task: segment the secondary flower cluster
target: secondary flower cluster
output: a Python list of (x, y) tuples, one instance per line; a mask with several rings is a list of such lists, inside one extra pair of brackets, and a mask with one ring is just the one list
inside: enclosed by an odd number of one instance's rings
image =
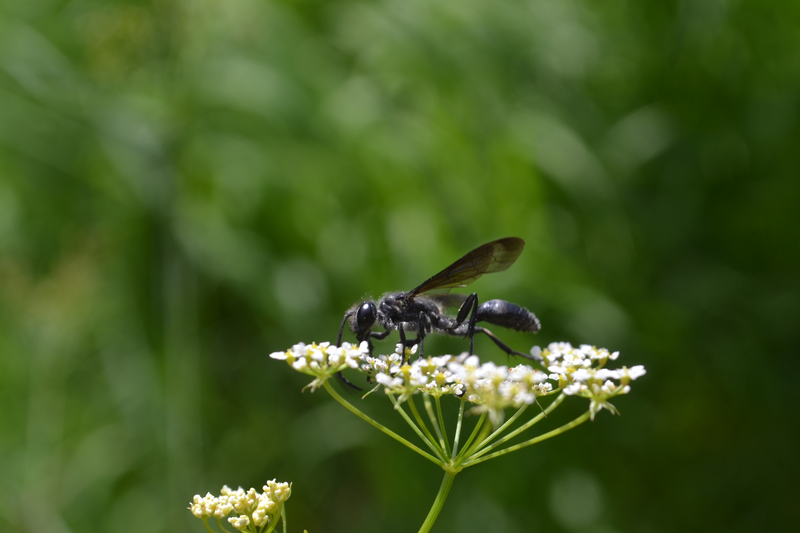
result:
[(362, 363), (359, 368), (368, 378), (382, 386), (387, 394), (393, 394), (398, 396), (398, 401), (402, 403), (416, 392), (423, 392), (435, 397), (451, 394), (460, 397), (466, 392), (457, 375), (448, 370), (447, 365), (453, 356), (429, 357), (410, 362), (411, 357), (416, 354), (417, 346), (403, 351), (399, 343), (394, 353), (387, 355), (370, 356), (366, 355), (362, 357)]
[(308, 385), (313, 392), (328, 379), (339, 372), (348, 368), (358, 368), (360, 361), (369, 351), (366, 340), (357, 347), (347, 342), (342, 343), (341, 347), (334, 346), (329, 342), (306, 344), (302, 343), (295, 344), (291, 349), (284, 352), (275, 352), (269, 355), (272, 359), (285, 360), (293, 369), (316, 378)]
[(220, 490), (220, 496), (215, 496), (209, 493), (204, 497), (195, 495), (189, 507), (193, 515), (205, 521), (210, 518), (222, 519), (235, 512), (237, 516), (228, 517), (228, 522), (236, 529), (244, 531), (252, 524), (258, 532), (271, 525), (268, 530), (273, 530), (276, 521), (280, 517), (283, 503), (291, 496), (291, 484), (283, 482), (277, 482), (273, 479), (263, 486), (263, 493), (259, 493), (253, 487), (246, 491), (240, 487), (234, 491), (226, 485)]
[(613, 413), (617, 413), (616, 408), (607, 400), (620, 394), (627, 394), (630, 390), (630, 382), (646, 373), (644, 366), (638, 365), (630, 368), (624, 367), (614, 370), (605, 368), (606, 361), (618, 359), (619, 352), (610, 353), (605, 349), (601, 349), (588, 345), (582, 345), (577, 348), (568, 343), (551, 343), (544, 351), (536, 347), (530, 353), (541, 356), (544, 360), (550, 373), (549, 378), (556, 381), (565, 394), (581, 396), (591, 400), (590, 407), (592, 420), (595, 414), (604, 408)]
[(270, 354), (273, 359), (286, 360), (294, 369), (315, 377), (309, 385), (313, 391), (336, 373), (348, 368), (358, 370), (388, 394), (396, 395), (400, 404), (417, 392), (435, 396), (452, 395), (474, 404), (473, 412), (486, 412), (495, 425), (502, 420), (504, 409), (534, 403), (537, 397), (561, 391), (568, 395), (585, 397), (591, 400), (591, 417), (604, 408), (615, 414), (616, 409), (607, 399), (630, 391), (629, 382), (644, 374), (644, 366), (611, 370), (604, 368), (608, 360), (615, 360), (619, 353), (586, 345), (575, 348), (570, 343), (553, 343), (543, 350), (535, 346), (530, 352), (544, 361), (541, 371), (528, 365), (498, 366), (491, 362), (481, 363), (477, 356), (471, 355), (428, 357), (412, 361), (417, 347), (403, 349), (399, 344), (393, 354), (370, 356), (366, 341), (357, 347), (347, 343), (338, 348), (326, 342), (318, 344), (297, 344), (287, 351)]
[(454, 361), (448, 364), (448, 368), (455, 374), (466, 389), (466, 399), (477, 406), (472, 409), (473, 413), (487, 413), (494, 426), (498, 426), (502, 422), (505, 409), (509, 407), (517, 408), (535, 403), (537, 397), (550, 394), (554, 388), (552, 383), (547, 382), (548, 376), (542, 371), (523, 364), (514, 367), (498, 366), (491, 362), (481, 364), (477, 356), (472, 355), (465, 358), (463, 362)]

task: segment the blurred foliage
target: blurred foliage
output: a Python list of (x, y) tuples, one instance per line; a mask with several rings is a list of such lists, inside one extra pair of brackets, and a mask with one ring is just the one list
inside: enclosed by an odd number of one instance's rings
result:
[[(786, 531), (800, 529), (797, 450), (800, 434), (792, 384), (782, 380), (781, 360), (793, 365), (798, 343), (800, 227), (800, 5), (772, 0), (691, 0), (655, 2), (566, 0), (190, 1), (6, 0), (0, 4), (0, 402), (0, 531), (68, 532), (201, 531), (186, 508), (191, 496), (227, 485), (260, 486), (267, 478), (294, 481), (290, 529), (315, 532), (416, 531), (439, 488), (440, 472), (371, 429), (321, 394), (300, 393), (304, 379), (265, 357), (298, 341), (333, 340), (343, 311), (366, 294), (409, 289), (470, 249), (494, 238), (517, 234), (529, 244), (513, 269), (474, 284), (482, 298), (507, 298), (535, 310), (544, 327), (536, 339), (504, 332), (503, 338), (519, 349), (562, 339), (622, 350), (622, 364), (646, 364), (649, 373), (619, 405), (622, 418), (602, 414), (592, 425), (460, 475), (435, 531)], [(390, 410), (377, 395), (365, 400), (378, 416)], [(460, 352), (464, 343), (445, 338), (432, 346)], [(498, 352), (481, 341), (477, 353)], [(591, 503), (574, 509), (569, 499)]]

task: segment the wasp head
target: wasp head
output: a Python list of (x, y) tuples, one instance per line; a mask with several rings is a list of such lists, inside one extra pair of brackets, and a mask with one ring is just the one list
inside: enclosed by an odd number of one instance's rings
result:
[(359, 340), (360, 341), (364, 340), (371, 327), (374, 325), (377, 317), (377, 309), (374, 302), (368, 301), (361, 304), (356, 311), (354, 320), (351, 324), (353, 330)]

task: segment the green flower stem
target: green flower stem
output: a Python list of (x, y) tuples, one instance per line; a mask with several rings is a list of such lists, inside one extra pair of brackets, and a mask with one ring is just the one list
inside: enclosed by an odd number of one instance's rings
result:
[(288, 526), (288, 522), (286, 510), (286, 506), (282, 504), (281, 515), (281, 519), (283, 527), (283, 533), (287, 533)]
[[(229, 532), (224, 526), (222, 520), (218, 518), (217, 520), (220, 528), (224, 533), (229, 533)], [(210, 529), (206, 523), (206, 527), (211, 531), (214, 533), (213, 530)]]
[(459, 412), (457, 420), (455, 436), (454, 437), (453, 450), (452, 454), (454, 457), (457, 456), (461, 431), (462, 427), (464, 407), (464, 403), (462, 400), (459, 404)]
[[(395, 399), (393, 394), (387, 394), (395, 409), (413, 430), (429, 448), (439, 459), (439, 461), (444, 460), (444, 456), (441, 448), (437, 447), (435, 440), (417, 413), (416, 416), (420, 426), (414, 423), (403, 409), (401, 404)], [(416, 410), (414, 404), (411, 404), (412, 410)], [(425, 434), (421, 431), (425, 430)], [(426, 437), (427, 434), (430, 438)], [(422, 425), (422, 430), (420, 428)]]
[(428, 533), (432, 527), (444, 505), (444, 504), (454, 480), (456, 473), (451, 471), (445, 471), (445, 475), (433, 505), (419, 531), (419, 533)]
[(266, 526), (263, 526), (256, 527), (253, 518), (252, 513), (246, 515), (251, 519), (247, 530), (254, 533), (258, 533), (261, 527), (264, 527), (262, 533), (271, 533), (275, 528), (277, 524), (277, 517), (269, 516), (269, 520)]
[[(408, 403), (413, 415), (416, 420), (418, 425), (424, 432), (427, 437), (428, 445), (438, 456), (444, 457), (443, 453), (443, 449), (441, 446), (441, 442), (439, 447), (434, 446), (436, 439), (430, 431), (426, 424), (419, 413), (414, 401), (414, 397), (413, 395), (408, 398)], [(393, 398), (390, 394), (390, 399), (395, 403)]]
[(553, 411), (566, 397), (566, 395), (562, 393), (546, 408), (539, 414), (515, 430), (506, 435), (495, 443), (491, 445), (479, 448), (479, 451), (473, 455), (470, 459), (476, 459), (481, 456), (525, 431), (540, 421)]
[(463, 459), (475, 454), (477, 451), (482, 450), (509, 427), (524, 413), (528, 406), (527, 404), (523, 404), (514, 415), (513, 415), (503, 424), (494, 431), (471, 450), (469, 454), (463, 453), (459, 459)]
[[(216, 533), (213, 529), (212, 530), (208, 524), (207, 519), (208, 518), (203, 518), (202, 520), (206, 529), (211, 533)], [(219, 522), (219, 519), (218, 520)]]
[(449, 441), (445, 425), (444, 424), (444, 419), (441, 407), (440, 396), (435, 396), (434, 398), (436, 406), (437, 416), (439, 423), (440, 431), (443, 436), (443, 441), (445, 445), (445, 455), (449, 457), (451, 456), (451, 453), (449, 445)]
[[(483, 426), (485, 422), (486, 417), (486, 413), (482, 413), (471, 434), (467, 441), (464, 445), (463, 450), (468, 450), (471, 444), (479, 433), (480, 430)], [(462, 455), (466, 455), (466, 453), (462, 451)], [(464, 403), (462, 400), (462, 405)]]
[[(479, 459), (468, 461), (464, 463), (463, 467), (471, 466), (483, 462), (537, 443), (558, 435), (567, 431), (581, 424), (590, 418), (592, 412), (588, 411), (574, 420), (556, 429), (524, 442), (485, 456)], [(481, 450), (484, 452), (487, 450)]]
[(426, 411), (433, 426), (439, 440), (440, 445), (443, 450), (447, 450), (448, 447), (444, 438), (441, 431), (439, 421), (433, 411), (430, 401), (429, 397), (426, 393), (422, 395)]
[[(280, 505), (280, 511), (274, 518), (270, 520), (268, 526), (263, 533), (270, 533), (276, 529), (278, 522), (278, 520), (282, 518), (283, 525), (283, 529), (284, 533), (286, 533), (287, 524), (286, 523), (285, 510), (285, 506), (282, 502)], [(251, 526), (253, 523), (251, 520)], [(252, 521), (252, 515), (251, 518)]]
[(479, 433), (476, 433), (475, 439), (470, 446), (465, 446), (461, 451), (461, 458), (467, 457), (471, 457), (475, 452), (475, 450), (480, 450), (480, 443), (486, 440), (486, 438), (489, 434), (492, 429), (492, 424), (487, 424), (485, 418), (481, 425), (481, 429)]
[(371, 418), (352, 405), (338, 394), (328, 381), (325, 381), (323, 385), (326, 390), (330, 395), (347, 409), (363, 420), (399, 442), (403, 444), (437, 465), (441, 465), (441, 460), (424, 451)]

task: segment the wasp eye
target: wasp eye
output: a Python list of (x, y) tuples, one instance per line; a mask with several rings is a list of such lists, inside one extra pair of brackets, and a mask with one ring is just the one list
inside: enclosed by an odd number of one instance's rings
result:
[(363, 332), (370, 328), (375, 323), (377, 312), (375, 304), (372, 302), (365, 302), (358, 309), (356, 317), (356, 323), (357, 323), (359, 332)]

